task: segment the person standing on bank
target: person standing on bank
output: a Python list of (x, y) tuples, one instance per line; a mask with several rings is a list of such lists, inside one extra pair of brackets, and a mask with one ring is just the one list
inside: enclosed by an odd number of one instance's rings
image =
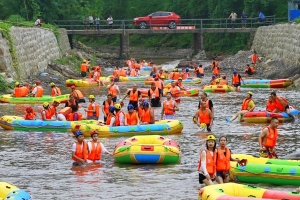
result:
[(96, 26), (97, 31), (100, 31), (100, 18), (98, 16), (95, 20)]
[(242, 21), (242, 28), (245, 28), (246, 26), (246, 21), (247, 15), (244, 10), (241, 15)]
[(94, 19), (92, 15), (93, 14), (90, 14), (89, 19), (90, 30), (91, 29), (93, 29), (94, 23)]
[(231, 19), (231, 28), (235, 28), (234, 25), (237, 18), (237, 14), (233, 11), (232, 11), (228, 18), (229, 19)]
[(111, 31), (112, 29), (113, 23), (113, 19), (111, 15), (107, 18), (108, 26), (109, 24)]

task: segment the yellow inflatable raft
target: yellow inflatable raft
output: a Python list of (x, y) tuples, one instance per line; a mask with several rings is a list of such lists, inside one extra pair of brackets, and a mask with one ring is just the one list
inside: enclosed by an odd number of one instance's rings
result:
[(224, 85), (207, 85), (202, 87), (203, 92), (221, 93), (232, 92), (234, 91), (234, 88), (232, 86)]
[(125, 140), (119, 142), (115, 148), (113, 155), (116, 162), (121, 163), (143, 163), (152, 164), (161, 163), (165, 164), (172, 163), (177, 163), (180, 161), (181, 155), (179, 146), (177, 142), (159, 135), (146, 135), (144, 136), (135, 136)]
[(71, 129), (73, 133), (74, 133), (79, 130), (83, 132), (85, 137), (90, 137), (90, 135), (91, 131), (96, 130), (98, 131), (99, 135), (99, 137), (119, 137), (123, 136), (142, 135), (148, 135), (155, 134), (163, 135), (176, 134), (180, 134), (183, 129), (183, 124), (178, 120), (162, 120), (155, 122), (155, 124), (140, 125), (128, 126), (115, 126), (113, 127), (104, 125), (84, 124), (71, 123)]
[(0, 200), (4, 200), (2, 199), (9, 200), (31, 200), (31, 196), (26, 192), (23, 190), (21, 190), (14, 185), (10, 183), (4, 182), (0, 182)]
[(223, 184), (211, 185), (200, 189), (198, 199), (207, 200), (252, 200), (262, 199), (260, 200), (267, 199), (269, 200), (276, 199), (300, 200), (300, 193), (296, 192), (291, 192), (272, 190), (265, 189), (249, 185), (245, 185), (234, 183), (227, 183)]
[(14, 97), (10, 95), (12, 94), (5, 94), (0, 96), (0, 102), (2, 103), (19, 104), (42, 104), (45, 102), (52, 102), (55, 100), (61, 103), (67, 102), (69, 98), (69, 94), (62, 95), (53, 97), (48, 95), (45, 95), (41, 97)]

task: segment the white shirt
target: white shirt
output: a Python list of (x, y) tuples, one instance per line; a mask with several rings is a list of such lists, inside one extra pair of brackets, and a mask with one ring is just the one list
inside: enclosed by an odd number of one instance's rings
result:
[(107, 20), (109, 25), (113, 24), (113, 19), (114, 18), (111, 17), (107, 18)]
[[(73, 144), (72, 148), (72, 152), (76, 152), (76, 146), (78, 142), (77, 142)], [(83, 143), (86, 141), (83, 141), (81, 145), (81, 149), (83, 149)]]
[(33, 89), (32, 94), (34, 94), (35, 97), (38, 89), (38, 87), (41, 88), (41, 86), (37, 86)]
[[(101, 149), (102, 149), (101, 154), (102, 155), (107, 152), (109, 152), (107, 150), (101, 142), (100, 141)], [(92, 149), (92, 141), (89, 141), (88, 143), (88, 147), (91, 152)]]
[(125, 116), (123, 112), (121, 112), (119, 116), (120, 120), (119, 118), (120, 122), (120, 126), (124, 126), (125, 124)]
[(238, 15), (234, 12), (230, 14), (229, 18), (233, 19), (231, 20), (236, 20), (237, 16)]
[(115, 119), (114, 115), (112, 118), (111, 116), (110, 126), (115, 126), (116, 117)]
[(89, 22), (92, 23), (94, 22), (93, 16), (89, 16)]

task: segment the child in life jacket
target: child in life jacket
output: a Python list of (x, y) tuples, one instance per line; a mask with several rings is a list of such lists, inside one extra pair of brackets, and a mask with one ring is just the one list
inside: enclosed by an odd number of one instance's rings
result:
[(33, 109), (32, 107), (27, 107), (26, 109), (26, 113), (24, 117), (25, 120), (35, 120), (36, 114)]

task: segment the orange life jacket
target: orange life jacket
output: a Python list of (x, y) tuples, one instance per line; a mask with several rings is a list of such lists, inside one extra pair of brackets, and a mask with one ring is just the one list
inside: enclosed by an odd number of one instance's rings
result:
[(159, 92), (159, 88), (158, 90), (157, 86), (153, 92), (152, 88), (149, 89), (150, 93), (150, 98), (154, 99), (155, 98), (159, 98), (160, 97)]
[(124, 119), (125, 121), (125, 116), (124, 112), (120, 110), (117, 114), (116, 112), (116, 119), (115, 126), (120, 126), (120, 114), (122, 113), (124, 115)]
[(164, 109), (164, 114), (167, 115), (172, 115), (176, 112), (173, 110), (175, 106), (175, 101), (173, 100), (167, 101), (169, 100), (165, 100), (163, 103)]
[(36, 86), (37, 90), (36, 95), (35, 93), (35, 97), (42, 97), (43, 95), (44, 90), (42, 86)]
[(87, 64), (86, 63), (82, 63), (81, 66), (81, 72), (87, 72), (88, 70)]
[(135, 70), (136, 69), (132, 69), (130, 72), (130, 76), (133, 77), (137, 76), (137, 74)]
[(92, 141), (91, 142), (92, 149), (91, 147), (90, 152), (87, 159), (92, 161), (99, 160), (101, 159), (101, 155), (102, 149), (101, 144), (100, 142), (94, 143), (96, 142)]
[(174, 80), (173, 75), (174, 77), (174, 72), (170, 72), (169, 77), (169, 79)]
[(118, 70), (114, 70), (113, 72), (113, 76), (116, 78), (120, 77), (119, 76), (119, 74)]
[(276, 108), (276, 104), (272, 101), (271, 103), (268, 99), (266, 102), (266, 110), (270, 112), (274, 111)]
[(170, 91), (171, 93), (173, 98), (179, 97), (180, 95), (180, 88), (177, 86), (173, 87), (170, 89)]
[[(285, 106), (288, 105), (288, 102), (286, 98), (285, 100), (285, 98), (281, 96), (277, 96), (275, 102), (276, 106), (279, 111), (284, 112), (285, 110)], [(279, 99), (283, 100), (283, 101), (286, 105), (283, 105), (279, 100)]]
[(210, 123), (211, 119), (209, 110), (207, 107), (204, 113), (202, 110), (203, 109), (199, 109), (198, 115), (198, 119), (199, 123), (211, 124)]
[(232, 75), (232, 83), (235, 84), (239, 84), (240, 83), (240, 79), (238, 74), (234, 74), (236, 75)]
[(217, 151), (217, 155), (216, 170), (219, 171), (228, 171), (230, 168), (230, 161), (231, 155), (229, 149), (225, 147), (226, 155), (225, 157), (225, 155), (223, 151), (224, 150), (218, 149)]
[(272, 129), (268, 126), (266, 127), (265, 127), (262, 129), (267, 128), (268, 128), (268, 134), (264, 137), (266, 137), (266, 139), (263, 145), (266, 147), (270, 147), (273, 148), (276, 144), (278, 133), (277, 128), (273, 129)]
[(82, 113), (81, 113), (77, 111), (77, 112), (72, 113), (68, 114), (66, 118), (67, 118), (67, 121), (75, 121), (74, 116), (75, 114), (75, 113), (78, 115), (78, 119), (76, 121), (78, 121), (82, 119)]
[(227, 85), (228, 83), (228, 81), (224, 79), (221, 79), (219, 83), (219, 85)]
[(182, 87), (182, 82), (177, 81), (175, 84), (176, 86), (181, 87)]
[(143, 113), (143, 107), (139, 106), (138, 109), (138, 115), (140, 119)]
[(152, 70), (155, 75), (157, 73), (157, 69), (156, 65), (153, 65)]
[(72, 111), (71, 107), (66, 107), (62, 109), (57, 113), (59, 114), (63, 114), (66, 118)]
[(179, 76), (180, 78), (180, 73), (178, 72), (174, 72), (173, 76), (173, 80), (178, 80)]
[(255, 71), (253, 67), (251, 66), (250, 65), (249, 69), (253, 74)]
[(220, 70), (219, 66), (215, 66), (213, 72), (213, 74), (218, 75), (220, 74)]
[(25, 120), (34, 120), (34, 117), (37, 115), (33, 112), (29, 113), (26, 113), (24, 117)]
[(125, 117), (127, 121), (127, 125), (137, 125), (138, 123), (138, 115), (135, 110), (134, 112), (130, 114), (131, 113), (127, 113), (126, 112)]
[(94, 110), (93, 107), (93, 103), (95, 106), (95, 112), (91, 111), (89, 111), (87, 112), (87, 116), (91, 117), (95, 116), (95, 117), (99, 118), (100, 114), (100, 108), (99, 104), (98, 104), (94, 102), (92, 103), (90, 103), (88, 107), (88, 110)]
[(89, 76), (89, 78), (93, 78), (93, 77), (95, 70), (91, 70)]
[(247, 99), (246, 97), (243, 101), (242, 105), (241, 110), (248, 110), (248, 105), (251, 100), (252, 102), (252, 99)]
[(78, 100), (84, 98), (84, 97), (81, 91), (77, 90), (75, 90), (72, 92), (74, 95), (76, 100)]
[(160, 89), (164, 89), (163, 88), (162, 84), (160, 80), (156, 81), (155, 82), (156, 88)]
[(114, 85), (110, 87), (109, 86), (108, 93), (110, 94), (114, 97), (118, 96), (117, 95), (117, 87), (118, 86)]
[(106, 121), (106, 125), (110, 125), (111, 121), (111, 118), (116, 116), (112, 115), (108, 115)]
[[(49, 119), (53, 118), (52, 117), (52, 113), (50, 109), (43, 109), (42, 108), (41, 113), (42, 120)], [(46, 117), (45, 119), (43, 113), (45, 113), (45, 117)]]
[(51, 96), (57, 96), (61, 95), (61, 91), (60, 88), (56, 87), (53, 87), (51, 92)]
[(30, 88), (29, 88), (25, 86), (23, 86), (22, 88), (21, 86), (22, 97), (26, 97), (29, 93), (30, 92)]
[(257, 58), (258, 58), (257, 54), (252, 54), (251, 59), (252, 63), (256, 63), (257, 62)]
[(129, 96), (130, 101), (137, 102), (138, 100), (138, 91), (137, 89), (134, 93), (133, 90), (131, 90)]
[(143, 112), (141, 116), (141, 122), (145, 122), (150, 123), (151, 119), (150, 111), (149, 107), (147, 110), (143, 110)]
[(56, 111), (56, 107), (52, 105), (50, 107), (49, 105), (49, 109), (51, 112), (51, 118), (54, 114), (55, 116)]
[(15, 87), (14, 90), (14, 96), (17, 97), (22, 97), (22, 92), (21, 87)]
[(103, 108), (106, 115), (108, 115), (109, 111), (109, 107), (114, 105), (114, 103), (111, 99), (110, 105), (106, 99), (105, 103), (104, 108)]
[[(76, 143), (76, 148), (75, 155), (79, 158), (85, 160), (87, 160), (88, 156), (88, 149), (87, 144), (84, 140), (82, 145), (77, 142)], [(78, 160), (73, 157), (72, 158), (73, 160), (79, 162), (79, 160)]]
[(198, 167), (198, 171), (200, 171), (201, 165), (201, 155), (202, 151), (205, 151), (206, 153), (206, 167), (207, 171), (211, 177), (213, 175), (216, 173), (216, 151), (213, 152), (213, 157), (211, 154), (207, 149), (205, 149), (200, 152), (200, 157)]

